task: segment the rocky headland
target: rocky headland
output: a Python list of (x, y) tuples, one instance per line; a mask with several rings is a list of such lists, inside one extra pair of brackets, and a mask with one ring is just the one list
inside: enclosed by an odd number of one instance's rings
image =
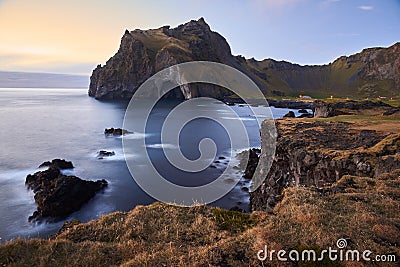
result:
[[(99, 65), (93, 70), (90, 80), (89, 95), (99, 99), (129, 99), (143, 82), (157, 72), (167, 67), (180, 63), (192, 61), (210, 61), (222, 63), (233, 67), (241, 71), (252, 79), (266, 96), (273, 96), (278, 97), (287, 96), (310, 95), (314, 97), (322, 97), (335, 96), (359, 98), (370, 97), (378, 97), (393, 98), (400, 97), (400, 42), (386, 48), (368, 48), (359, 53), (349, 56), (343, 56), (326, 65), (314, 66), (302, 66), (288, 62), (269, 59), (260, 61), (232, 55), (230, 47), (224, 37), (211, 29), (204, 19), (200, 18), (186, 23), (174, 28), (166, 26), (157, 29), (126, 31), (122, 36), (119, 50), (103, 65)], [(235, 98), (230, 91), (216, 86), (192, 84), (170, 92), (168, 97), (180, 99), (187, 99), (200, 96), (208, 96), (222, 100), (226, 98)]]
[[(301, 186), (321, 188), (329, 187), (346, 175), (375, 178), (386, 172), (390, 172), (400, 168), (400, 133), (391, 133), (354, 127), (354, 123), (343, 121), (317, 121), (290, 119), (277, 121), (278, 137), (275, 158), (270, 170), (264, 182), (259, 189), (251, 193), (251, 204), (252, 210), (262, 210), (272, 212), (275, 206), (282, 198), (282, 193), (285, 188)], [(266, 162), (261, 154), (260, 164)], [(263, 149), (267, 148), (269, 144), (263, 144)], [(261, 134), (269, 134), (265, 129)]]
[(87, 181), (75, 176), (68, 176), (63, 174), (61, 170), (74, 168), (72, 162), (59, 159), (54, 159), (54, 160), (42, 163), (39, 167), (47, 167), (46, 170), (39, 171), (33, 174), (29, 174), (26, 178), (25, 185), (35, 193), (34, 198), (38, 208), (28, 220), (39, 220), (43, 219), (52, 220), (59, 220), (65, 218), (73, 212), (78, 210), (86, 203), (95, 196), (95, 194), (108, 186), (107, 180)]

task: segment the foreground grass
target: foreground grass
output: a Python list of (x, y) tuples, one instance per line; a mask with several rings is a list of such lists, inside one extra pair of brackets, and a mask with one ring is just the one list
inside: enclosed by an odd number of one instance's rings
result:
[[(344, 176), (335, 184), (324, 190), (300, 187), (289, 188), (284, 191), (282, 200), (276, 207), (273, 214), (258, 212), (246, 214), (204, 206), (187, 208), (157, 203), (147, 206), (139, 206), (129, 212), (117, 212), (104, 216), (97, 220), (82, 224), (72, 224), (56, 237), (48, 240), (35, 239), (11, 241), (0, 247), (0, 266), (263, 266), (278, 266), (283, 264), (276, 259), (262, 263), (257, 258), (257, 252), (267, 245), (270, 250), (312, 249), (319, 251), (335, 246), (337, 238), (346, 238), (348, 242), (348, 249), (371, 250), (374, 254), (393, 254), (399, 259), (400, 225), (400, 169), (389, 174), (384, 174), (377, 178), (367, 178), (351, 176)], [(330, 262), (324, 261), (319, 266), (358, 266), (369, 265), (364, 262)], [(301, 266), (317, 266), (309, 262), (287, 262), (286, 265)], [(396, 263), (389, 263), (384, 266), (396, 266)]]

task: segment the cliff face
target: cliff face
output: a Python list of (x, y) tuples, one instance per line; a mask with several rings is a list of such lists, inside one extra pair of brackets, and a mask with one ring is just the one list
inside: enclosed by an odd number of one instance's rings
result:
[[(400, 42), (388, 48), (374, 48), (366, 49), (359, 53), (348, 57), (341, 57), (328, 65), (316, 66), (303, 66), (282, 61), (278, 62), (272, 59), (260, 61), (232, 55), (229, 45), (221, 35), (212, 31), (204, 19), (200, 18), (174, 28), (165, 26), (158, 29), (126, 31), (121, 40), (120, 46), (116, 54), (108, 60), (104, 66), (99, 65), (94, 69), (90, 80), (89, 95), (99, 99), (129, 99), (141, 84), (148, 78), (160, 70), (175, 64), (191, 61), (210, 61), (223, 63), (233, 67), (245, 73), (258, 85), (265, 95), (288, 95), (309, 94), (315, 97), (333, 95), (338, 96), (361, 97), (375, 97), (379, 96), (394, 97), (400, 97)], [(175, 98), (190, 98), (198, 96), (208, 96), (220, 98), (231, 94), (224, 89), (209, 85), (202, 86), (191, 85), (186, 88), (181, 88), (170, 95)]]
[[(278, 138), (275, 157), (270, 170), (263, 184), (255, 191), (251, 193), (251, 210), (265, 210), (271, 212), (276, 204), (280, 201), (283, 188), (301, 186), (323, 188), (331, 185), (345, 175), (351, 175), (374, 178), (384, 173), (400, 168), (400, 133), (393, 133), (354, 127), (355, 123), (318, 120), (281, 120), (277, 121)], [(262, 168), (266, 161), (267, 154), (261, 154), (259, 162)], [(262, 140), (268, 140), (263, 136), (268, 134), (266, 124), (261, 131)], [(262, 142), (262, 151), (267, 151), (268, 143)], [(379, 129), (385, 129), (384, 123), (380, 122)], [(391, 123), (388, 127), (394, 127)], [(359, 124), (364, 125), (364, 122)]]
[[(231, 55), (230, 47), (224, 38), (217, 33), (212, 31), (202, 17), (198, 21), (193, 20), (187, 23), (172, 29), (168, 26), (157, 29), (142, 31), (143, 30), (126, 31), (122, 38), (120, 47), (117, 53), (103, 66), (98, 65), (92, 74), (89, 91), (89, 95), (101, 99), (121, 99), (130, 98), (140, 85), (148, 78), (157, 72), (167, 67), (180, 63), (191, 61), (207, 61), (220, 62), (240, 69), (241, 67), (237, 59)], [(183, 98), (187, 99), (199, 96), (209, 96), (218, 98), (222, 98), (226, 95), (231, 95), (228, 91), (218, 87), (209, 85), (200, 86), (196, 85), (191, 85), (185, 88), (181, 88), (180, 92), (171, 92), (172, 96), (176, 98)], [(247, 70), (243, 70), (246, 74), (253, 76)]]

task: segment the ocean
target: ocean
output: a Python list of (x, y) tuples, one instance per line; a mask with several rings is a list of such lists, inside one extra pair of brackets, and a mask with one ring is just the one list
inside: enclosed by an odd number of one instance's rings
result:
[[(122, 127), (127, 102), (102, 102), (87, 96), (87, 89), (36, 89), (23, 88), (13, 89), (1, 88), (0, 93), (0, 118), (1, 122), (0, 133), (1, 146), (0, 155), (0, 242), (16, 238), (48, 237), (57, 232), (65, 221), (76, 219), (85, 222), (114, 211), (127, 211), (138, 205), (149, 204), (156, 201), (144, 192), (135, 182), (126, 166), (121, 137), (104, 136), (104, 128)], [(36, 209), (33, 192), (25, 187), (26, 174), (34, 173), (42, 162), (55, 158), (62, 158), (73, 162), (75, 168), (65, 172), (89, 180), (106, 179), (110, 184), (104, 192), (98, 194), (78, 211), (61, 221), (50, 223), (46, 222), (38, 223), (28, 222), (28, 218)], [(174, 182), (189, 185), (203, 184), (209, 182), (210, 177), (216, 176), (223, 168), (223, 162), (215, 168), (206, 169), (204, 175), (198, 175), (191, 180), (163, 164), (162, 149), (160, 142), (160, 125), (168, 113), (178, 102), (166, 101), (156, 107), (147, 126), (148, 133), (133, 133), (131, 138), (146, 138), (146, 146), (153, 160), (158, 161), (159, 172), (166, 172), (173, 178)], [(205, 137), (211, 137), (217, 145), (219, 155), (223, 155), (230, 146), (221, 126), (209, 120), (199, 119), (181, 133), (180, 138), (183, 152), (190, 158), (196, 158), (198, 154), (198, 141)], [(248, 192), (242, 190), (243, 182), (226, 195), (210, 205), (229, 209), (234, 206), (247, 210), (249, 202)], [(255, 119), (251, 118), (250, 109), (245, 105), (236, 105), (232, 107), (238, 114), (248, 130), (250, 147), (260, 147), (260, 138)], [(271, 107), (274, 118), (280, 118), (290, 110)], [(115, 155), (101, 159), (97, 157), (99, 150), (115, 151)], [(128, 156), (141, 157), (142, 149), (138, 148), (138, 153)], [(210, 109), (210, 112), (218, 112), (218, 104)], [(195, 107), (189, 107), (187, 112), (194, 112)], [(174, 147), (169, 149), (179, 149)]]

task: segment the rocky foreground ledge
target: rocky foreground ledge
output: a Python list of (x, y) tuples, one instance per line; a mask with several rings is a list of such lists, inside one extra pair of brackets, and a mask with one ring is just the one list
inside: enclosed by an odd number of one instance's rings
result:
[(105, 188), (108, 184), (106, 180), (89, 181), (83, 180), (75, 176), (69, 176), (62, 174), (61, 170), (74, 168), (72, 162), (59, 159), (54, 159), (54, 160), (42, 163), (39, 167), (47, 167), (46, 170), (36, 172), (36, 173), (27, 175), (25, 183), (29, 189), (32, 189), (35, 194), (34, 198), (38, 208), (28, 220), (40, 220), (45, 218), (49, 220), (56, 220), (64, 218), (71, 214), (73, 212), (78, 210), (87, 202), (99, 191)]
[[(280, 201), (282, 192), (284, 188), (296, 186), (313, 186), (320, 188), (330, 186), (345, 175), (352, 175), (375, 178), (384, 173), (400, 168), (400, 133), (390, 132), (390, 128), (383, 132), (386, 124), (376, 125), (378, 129), (371, 130), (359, 123), (340, 121), (329, 121), (309, 119), (305, 120), (293, 119), (287, 119), (277, 121), (278, 136), (275, 159), (265, 180), (259, 189), (251, 194), (251, 202), (252, 210), (262, 210), (272, 212), (275, 205)], [(261, 155), (260, 164), (264, 168), (266, 155)], [(263, 125), (262, 135), (268, 134), (266, 125)], [(269, 144), (263, 144), (262, 149), (268, 149)]]
[[(281, 201), (275, 206), (273, 215), (260, 211), (249, 214), (223, 210), (207, 206), (186, 208), (157, 203), (147, 206), (139, 206), (128, 212), (116, 212), (87, 223), (72, 222), (64, 227), (62, 233), (50, 239), (15, 240), (0, 246), (0, 266), (127, 266), (282, 266), (275, 256), (272, 261), (266, 261), (262, 264), (257, 258), (257, 252), (267, 246), (269, 250), (314, 249), (319, 252), (330, 247), (336, 249), (336, 241), (341, 238), (346, 238), (348, 245), (345, 249), (370, 250), (375, 254), (395, 255), (399, 260), (400, 250), (398, 245), (400, 234), (398, 208), (400, 204), (400, 169), (373, 178), (345, 175), (327, 189), (323, 194), (313, 187), (290, 187), (283, 190)], [(360, 262), (354, 265), (338, 262), (333, 263), (326, 259), (319, 266), (370, 266), (365, 262)], [(288, 261), (285, 266), (301, 266), (307, 262)], [(392, 262), (384, 266), (398, 266)]]

